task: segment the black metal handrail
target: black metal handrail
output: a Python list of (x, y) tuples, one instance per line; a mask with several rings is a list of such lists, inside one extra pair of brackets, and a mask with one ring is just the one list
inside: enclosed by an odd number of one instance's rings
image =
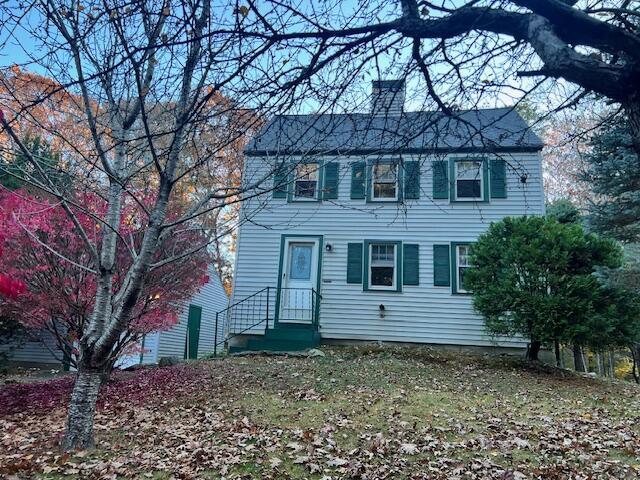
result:
[(219, 346), (224, 344), (228, 339), (254, 329), (260, 325), (265, 323), (265, 331), (269, 325), (269, 320), (273, 318), (273, 311), (274, 309), (272, 295), (274, 287), (264, 287), (264, 288), (245, 298), (216, 313), (215, 319), (214, 344), (214, 356), (217, 356), (217, 351)]
[(314, 299), (314, 303), (313, 316), (312, 324), (315, 330), (319, 330), (319, 311), (321, 303), (322, 297), (315, 289), (312, 289), (312, 294)]
[[(264, 287), (264, 288), (216, 313), (215, 319), (214, 348), (213, 355), (217, 355), (218, 348), (231, 338), (253, 330), (264, 324), (265, 332), (269, 327), (269, 321), (274, 322), (277, 305), (280, 309), (278, 321), (302, 323), (309, 323), (317, 330), (319, 326), (319, 311), (321, 296), (314, 288), (293, 288), (283, 287), (279, 289), (272, 287)], [(279, 292), (280, 298), (276, 298)]]

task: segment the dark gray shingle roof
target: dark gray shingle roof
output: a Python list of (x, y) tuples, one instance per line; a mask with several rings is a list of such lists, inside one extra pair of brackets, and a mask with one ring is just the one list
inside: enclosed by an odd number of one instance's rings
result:
[(511, 108), (459, 111), (454, 119), (439, 112), (406, 112), (399, 116), (373, 116), (369, 114), (333, 114), (283, 115), (274, 117), (247, 146), (246, 153), (250, 155), (279, 154), (350, 153), (391, 152), (389, 153), (440, 151), (476, 151), (539, 150), (544, 145), (539, 137), (533, 133), (519, 114)]

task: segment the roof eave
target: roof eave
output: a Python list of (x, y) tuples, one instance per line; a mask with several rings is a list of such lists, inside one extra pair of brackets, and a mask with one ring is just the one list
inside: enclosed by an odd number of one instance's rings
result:
[(381, 154), (426, 154), (449, 153), (525, 153), (538, 152), (542, 150), (544, 146), (542, 143), (538, 145), (516, 146), (501, 146), (489, 148), (471, 147), (447, 147), (425, 148), (387, 149), (352, 149), (330, 150), (286, 150), (288, 149), (274, 151), (266, 150), (245, 150), (245, 155), (254, 157), (263, 156), (304, 155), (339, 155), (343, 156)]

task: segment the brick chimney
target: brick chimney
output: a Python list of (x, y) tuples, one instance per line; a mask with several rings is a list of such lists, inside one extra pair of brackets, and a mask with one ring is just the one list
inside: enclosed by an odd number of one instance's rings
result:
[(398, 116), (402, 114), (405, 100), (405, 82), (402, 78), (397, 80), (373, 80), (372, 85), (371, 112), (374, 116)]

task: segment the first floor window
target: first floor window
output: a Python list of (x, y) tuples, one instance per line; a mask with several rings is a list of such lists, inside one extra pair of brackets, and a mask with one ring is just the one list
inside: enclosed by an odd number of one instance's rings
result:
[(375, 200), (396, 200), (398, 197), (398, 167), (396, 163), (375, 163), (372, 167), (372, 194), (371, 198)]
[(470, 262), (470, 245), (458, 245), (456, 248), (456, 271), (457, 291), (465, 294), (468, 290), (465, 286), (465, 275), (469, 268), (473, 268)]
[(397, 253), (395, 244), (390, 244), (381, 243), (377, 244), (370, 244), (369, 279), (369, 285), (371, 288), (384, 289), (394, 289), (396, 286), (396, 257)]
[(317, 195), (318, 179), (318, 163), (303, 163), (296, 166), (294, 196), (300, 199), (315, 199)]
[(483, 184), (484, 182), (482, 161), (455, 161), (455, 196), (456, 200), (483, 200)]

